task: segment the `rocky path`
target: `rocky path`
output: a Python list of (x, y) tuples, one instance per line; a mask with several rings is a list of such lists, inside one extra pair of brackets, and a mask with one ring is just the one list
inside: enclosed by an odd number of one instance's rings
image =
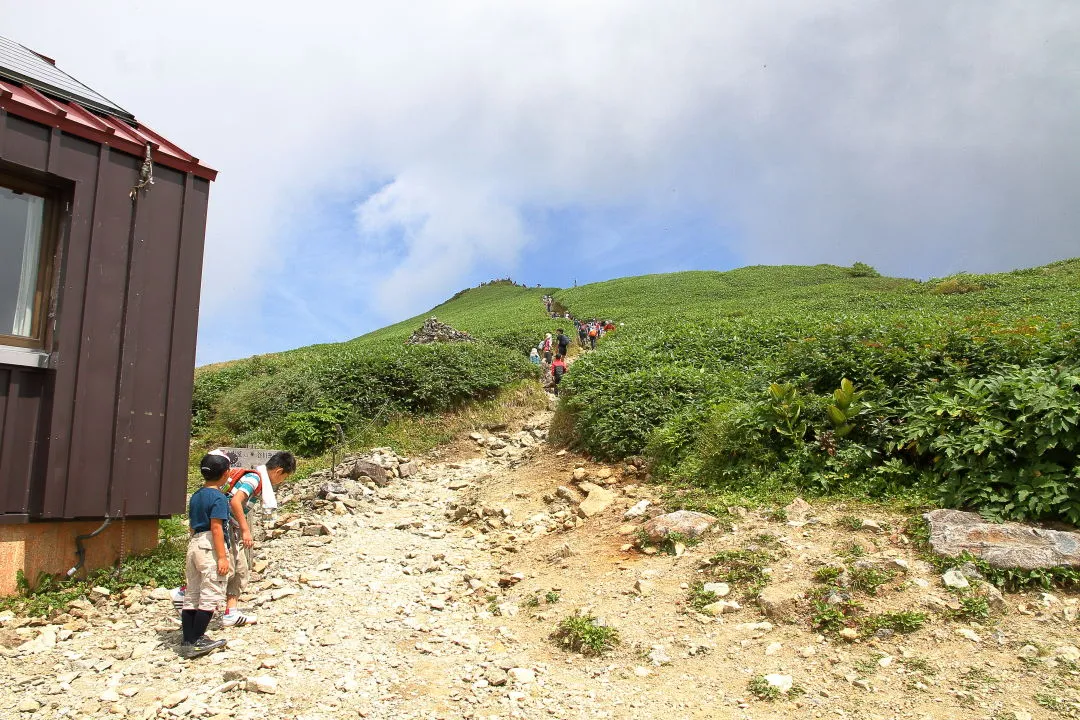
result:
[[(630, 540), (644, 519), (623, 517), (630, 508), (656, 507), (657, 499), (635, 466), (606, 468), (552, 449), (543, 442), (550, 413), (515, 428), (479, 434), (405, 466), (386, 454), (351, 468), (355, 478), (325, 487), (320, 476), (292, 490), (300, 511), (280, 518), (256, 552), (261, 572), (249, 604), (261, 619), (256, 626), (210, 632), (230, 639), (228, 649), (194, 662), (177, 658), (178, 623), (163, 590), (135, 589), (122, 598), (91, 597), (48, 623), (0, 617), (0, 717), (7, 718), (375, 718), (758, 718), (805, 717), (1046, 719), (1076, 716), (1080, 650), (1076, 650), (1076, 599), (1063, 594), (1008, 596), (1005, 615), (976, 622), (948, 620), (950, 598), (939, 578), (890, 527), (901, 520), (879, 513), (861, 529), (842, 528), (843, 507), (797, 508), (799, 517), (770, 517), (733, 508), (735, 521), (675, 555), (639, 553)], [(863, 603), (893, 610), (926, 608), (932, 621), (917, 633), (844, 639), (812, 633), (804, 617), (785, 617), (785, 591), (794, 599), (813, 585), (811, 574), (857, 544), (863, 561), (898, 568), (892, 581)], [(693, 610), (687, 598), (694, 582), (710, 579), (702, 562), (715, 552), (768, 548), (769, 605), (742, 598), (734, 586), (717, 616)], [(557, 648), (548, 637), (559, 621), (584, 609), (620, 631), (622, 643), (609, 655), (589, 659)], [(767, 702), (748, 690), (752, 677), (787, 676), (802, 691)]]

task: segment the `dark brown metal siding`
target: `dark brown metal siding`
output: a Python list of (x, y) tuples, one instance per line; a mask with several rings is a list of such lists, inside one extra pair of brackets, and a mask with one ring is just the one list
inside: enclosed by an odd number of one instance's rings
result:
[[(25, 442), (5, 421), (0, 432), (0, 516), (28, 512), (32, 518), (92, 518), (123, 513), (130, 517), (164, 516), (183, 511), (192, 383), (203, 245), (209, 182), (162, 167), (155, 167), (155, 184), (133, 204), (128, 195), (142, 162), (137, 158), (0, 112), (0, 160), (47, 172), (54, 181), (74, 183), (69, 219), (59, 252), (58, 308), (52, 347), (55, 368), (47, 371), (14, 370), (0, 365), (0, 385), (4, 384), (4, 374), (40, 377), (36, 404), (21, 401), (15, 418), (37, 440), (40, 462), (1, 450)], [(26, 464), (23, 482), (11, 476)]]
[(0, 480), (0, 499), (7, 514), (24, 515), (29, 512), (32, 485), (37, 475), (35, 461), (39, 458), (38, 448), (40, 420), (46, 375), (43, 371), (23, 368), (0, 367), (0, 465), (3, 469), (3, 476)]

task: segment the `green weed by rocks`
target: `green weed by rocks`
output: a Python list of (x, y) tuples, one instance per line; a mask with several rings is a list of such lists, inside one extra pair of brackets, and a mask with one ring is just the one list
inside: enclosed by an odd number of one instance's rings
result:
[(620, 641), (618, 632), (615, 628), (605, 625), (601, 625), (596, 617), (590, 614), (576, 614), (563, 619), (552, 634), (552, 638), (560, 647), (586, 655), (601, 655), (615, 647)]

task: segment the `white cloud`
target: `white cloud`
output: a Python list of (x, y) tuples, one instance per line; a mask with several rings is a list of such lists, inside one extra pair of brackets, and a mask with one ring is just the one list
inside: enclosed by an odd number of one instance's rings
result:
[[(871, 262), (894, 274), (922, 275), (1036, 264), (1080, 252), (1080, 148), (1074, 126), (1080, 108), (1074, 39), (1080, 35), (1080, 6), (1068, 0), (950, 4), (921, 0), (830, 2), (553, 2), (257, 3), (3, 2), (4, 34), (57, 58), (60, 65), (223, 171), (211, 195), (207, 268), (218, 258), (245, 255), (253, 274), (291, 265), (315, 239), (289, 237), (280, 229), (318, 193), (380, 182), (383, 188), (358, 206), (355, 245), (342, 251), (341, 265), (377, 260), (382, 278), (370, 295), (374, 311), (391, 317), (418, 311), (455, 290), (472, 267), (512, 268), (531, 240), (522, 212), (529, 208), (631, 208), (646, 214), (693, 213), (738, 231), (721, 239), (748, 262)], [(209, 274), (204, 287), (204, 328), (226, 314), (257, 318), (257, 295), (246, 308)]]

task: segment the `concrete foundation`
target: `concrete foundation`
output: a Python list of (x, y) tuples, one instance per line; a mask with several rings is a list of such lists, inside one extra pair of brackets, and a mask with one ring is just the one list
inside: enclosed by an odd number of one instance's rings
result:
[[(21, 570), (33, 586), (40, 573), (63, 575), (77, 562), (75, 536), (92, 532), (101, 526), (102, 520), (85, 521), (61, 521), (0, 525), (0, 596), (17, 592), (16, 573)], [(113, 565), (119, 558), (122, 544), (126, 555), (137, 554), (151, 549), (158, 544), (158, 519), (140, 519), (114, 522), (99, 535), (84, 542), (87, 561), (79, 573)]]

